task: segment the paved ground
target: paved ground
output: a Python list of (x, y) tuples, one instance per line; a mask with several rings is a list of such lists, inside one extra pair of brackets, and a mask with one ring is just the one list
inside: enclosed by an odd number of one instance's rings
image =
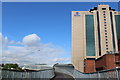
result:
[(75, 79), (71, 76), (63, 73), (55, 72), (55, 77), (52, 79), (50, 80), (73, 80)]

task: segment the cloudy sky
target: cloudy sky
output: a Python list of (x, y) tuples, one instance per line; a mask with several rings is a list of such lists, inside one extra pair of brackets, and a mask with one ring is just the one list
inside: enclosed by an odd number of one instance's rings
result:
[(2, 50), (2, 59), (4, 63), (10, 63), (29, 64), (34, 64), (45, 63), (49, 64), (60, 63), (71, 63), (71, 11), (88, 11), (89, 9), (94, 7), (101, 3), (104, 4), (108, 4), (113, 8), (117, 10), (118, 10), (118, 3), (116, 2), (105, 2), (107, 3), (101, 2), (86, 2), (88, 3), (82, 2), (37, 2), (39, 3), (31, 2), (32, 3), (26, 2), (5, 2), (1, 5), (3, 5), (2, 10), (3, 15), (2, 22), (2, 31), (0, 34), (0, 42), (1, 40), (3, 45)]
[[(63, 63), (61, 62), (66, 62), (70, 61), (70, 58), (68, 57), (64, 57), (69, 54), (66, 52), (65, 51), (62, 47), (55, 45), (54, 45), (51, 43), (44, 43), (46, 44), (41, 43), (41, 40), (39, 36), (36, 35), (38, 34), (31, 34), (27, 35), (24, 37), (23, 37), (22, 41), (15, 42), (14, 40), (8, 41), (8, 37), (1, 36), (3, 35), (0, 32), (0, 39), (4, 40), (2, 41), (3, 43), (3, 55), (2, 53), (3, 62), (8, 63), (17, 63), (22, 64), (20, 63), (25, 64), (41, 64), (39, 63), (53, 64), (57, 62)], [(13, 45), (15, 46), (10, 46)]]

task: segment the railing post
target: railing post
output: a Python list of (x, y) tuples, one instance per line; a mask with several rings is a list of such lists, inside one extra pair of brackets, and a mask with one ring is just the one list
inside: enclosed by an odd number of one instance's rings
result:
[(98, 71), (98, 79), (100, 80), (100, 73)]
[(117, 80), (119, 80), (119, 73), (117, 68), (116, 70), (116, 76)]
[(0, 70), (0, 80), (2, 80), (2, 70)]

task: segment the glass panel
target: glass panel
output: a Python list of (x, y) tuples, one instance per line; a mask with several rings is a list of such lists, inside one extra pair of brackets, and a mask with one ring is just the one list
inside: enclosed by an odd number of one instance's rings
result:
[(118, 42), (118, 47), (120, 51), (120, 21), (119, 23), (120, 19), (120, 15), (115, 15), (116, 25), (116, 29)]
[(95, 56), (95, 44), (94, 31), (94, 20), (93, 15), (86, 15), (86, 56)]

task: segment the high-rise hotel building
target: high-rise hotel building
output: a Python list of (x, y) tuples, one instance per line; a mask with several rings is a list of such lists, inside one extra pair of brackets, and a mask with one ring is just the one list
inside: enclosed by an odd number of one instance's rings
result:
[(120, 17), (120, 12), (118, 11), (116, 11), (107, 5), (97, 5), (99, 6), (95, 7), (89, 11), (72, 11), (72, 62), (76, 69), (82, 71), (83, 73), (84, 69), (84, 59), (89, 58), (98, 58), (103, 55), (109, 52), (118, 52), (118, 50), (120, 50)]

